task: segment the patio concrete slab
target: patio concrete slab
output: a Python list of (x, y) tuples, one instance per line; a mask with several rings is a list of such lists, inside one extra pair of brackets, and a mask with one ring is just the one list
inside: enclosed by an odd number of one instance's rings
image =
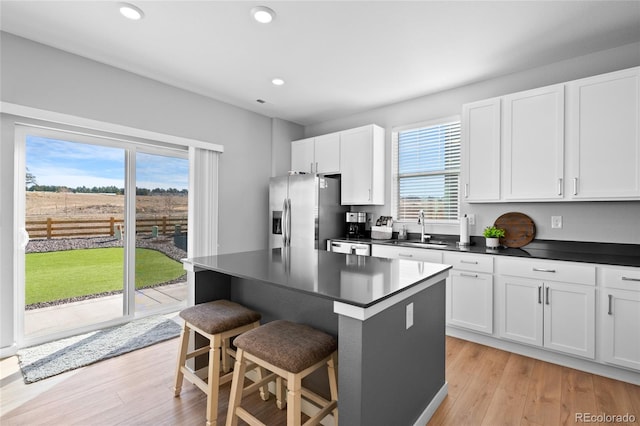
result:
[[(120, 318), (123, 314), (123, 305), (122, 294), (102, 297), (25, 311), (24, 322), (24, 335), (30, 338), (44, 335)], [(187, 294), (186, 282), (136, 291), (135, 301), (137, 313), (153, 311), (158, 309), (163, 305), (178, 305), (181, 301), (186, 300)]]

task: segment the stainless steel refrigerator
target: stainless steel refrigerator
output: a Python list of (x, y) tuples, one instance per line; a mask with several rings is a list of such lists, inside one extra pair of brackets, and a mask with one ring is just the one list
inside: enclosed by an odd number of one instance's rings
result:
[(294, 248), (320, 249), (326, 250), (327, 239), (345, 236), (345, 214), (349, 207), (340, 205), (340, 178), (326, 177), (310, 174), (303, 174), (271, 178), (269, 189), (270, 234), (269, 241), (270, 248), (276, 248), (287, 246)]

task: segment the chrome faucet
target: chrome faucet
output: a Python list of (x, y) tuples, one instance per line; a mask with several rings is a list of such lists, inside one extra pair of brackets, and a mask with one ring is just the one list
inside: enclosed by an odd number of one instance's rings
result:
[(431, 236), (427, 234), (425, 234), (425, 219), (424, 210), (420, 209), (419, 213), (418, 222), (421, 226), (421, 230), (420, 234), (422, 243), (428, 242), (431, 238)]

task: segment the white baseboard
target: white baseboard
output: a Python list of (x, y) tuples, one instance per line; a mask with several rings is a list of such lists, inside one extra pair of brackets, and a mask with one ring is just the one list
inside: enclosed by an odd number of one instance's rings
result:
[(444, 400), (448, 393), (448, 382), (445, 382), (441, 389), (437, 393), (429, 404), (414, 424), (414, 426), (423, 426), (427, 424), (430, 420), (433, 415)]
[(15, 343), (10, 346), (5, 346), (7, 347), (0, 348), (0, 359), (6, 358), (9, 357), (16, 355), (18, 348), (17, 344)]

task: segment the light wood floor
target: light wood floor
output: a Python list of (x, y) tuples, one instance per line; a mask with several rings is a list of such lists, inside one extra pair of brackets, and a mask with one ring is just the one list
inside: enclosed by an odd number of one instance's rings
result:
[[(174, 339), (144, 349), (29, 385), (24, 385), (14, 357), (1, 361), (0, 422), (3, 426), (47, 424), (52, 425), (204, 425), (205, 398), (200, 390), (186, 381), (180, 398), (174, 398), (172, 391), (173, 372), (178, 342)], [(640, 425), (640, 387), (536, 360), (453, 338), (447, 337), (447, 379), (449, 383), (449, 394), (428, 425), (553, 425), (576, 424), (575, 413), (610, 414), (633, 414), (636, 418), (635, 426)], [(274, 403), (263, 403), (256, 394), (252, 400), (251, 411), (259, 413), (268, 425), (285, 425), (285, 413), (276, 409)], [(229, 385), (221, 393), (219, 424), (225, 420)]]

